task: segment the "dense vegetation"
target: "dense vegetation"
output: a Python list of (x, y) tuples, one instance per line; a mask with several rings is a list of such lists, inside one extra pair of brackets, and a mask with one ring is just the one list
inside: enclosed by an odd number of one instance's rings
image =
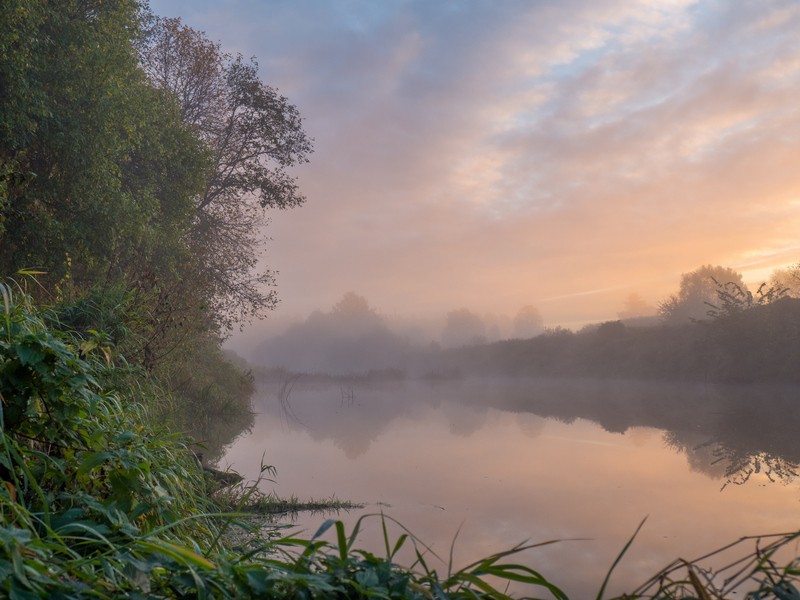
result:
[[(253, 360), (265, 367), (315, 375), (393, 377), (402, 376), (439, 378), (467, 375), (540, 377), (589, 377), (683, 381), (800, 383), (800, 371), (795, 367), (800, 357), (800, 300), (795, 291), (781, 284), (765, 284), (754, 297), (735, 281), (720, 283), (709, 277), (687, 277), (680, 294), (665, 300), (661, 316), (625, 319), (588, 326), (577, 332), (561, 328), (550, 329), (536, 336), (487, 343), (474, 339), (454, 348), (443, 348), (438, 344), (415, 343), (398, 333), (360, 297), (350, 293), (329, 312), (316, 312), (279, 335), (263, 341), (254, 352)], [(696, 272), (705, 276), (708, 266)], [(788, 272), (798, 275), (796, 267)]]
[(131, 364), (140, 366), (172, 393), (171, 416), (186, 425), (183, 415), (202, 411), (217, 427), (215, 433), (196, 427), (203, 419), (192, 419), (193, 434), (217, 448), (248, 424), (250, 378), (226, 362), (219, 344), (232, 327), (271, 308), (276, 301), (269, 272), (253, 271), (261, 250), (260, 229), (266, 209), (297, 206), (303, 199), (285, 168), (304, 160), (311, 148), (294, 106), (258, 79), (257, 64), (223, 53), (218, 46), (176, 20), (155, 18), (136, 0), (106, 2), (23, 0), (12, 2), (0, 15), (0, 275), (12, 276), (21, 270), (36, 274), (36, 283), (26, 287), (36, 301), (50, 306), (57, 316), (50, 324), (86, 337), (101, 331), (105, 344)]

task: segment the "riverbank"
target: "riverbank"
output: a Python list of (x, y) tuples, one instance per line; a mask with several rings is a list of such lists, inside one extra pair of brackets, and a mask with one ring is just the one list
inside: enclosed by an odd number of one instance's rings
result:
[[(3, 318), (0, 322), (0, 392), (2, 396), (0, 460), (2, 523), (0, 530), (0, 594), (9, 597), (115, 598), (162, 597), (314, 597), (379, 595), (385, 597), (429, 597), (438, 589), (455, 598), (499, 594), (471, 568), (441, 579), (435, 571), (415, 571), (393, 564), (388, 538), (386, 558), (360, 552), (352, 545), (358, 529), (346, 536), (342, 522), (327, 521), (309, 540), (281, 536), (245, 553), (224, 541), (225, 530), (232, 526), (249, 527), (242, 509), (249, 500), (262, 505), (266, 497), (245, 493), (238, 508), (216, 498), (188, 443), (153, 420), (153, 407), (163, 400), (157, 397), (162, 392), (141, 372), (112, 361), (101, 345), (49, 327), (27, 296), (2, 284)], [(495, 574), (524, 579), (531, 577), (523, 567), (496, 567)], [(319, 538), (328, 528), (337, 531), (336, 547)], [(390, 545), (395, 551), (412, 538), (403, 536)], [(532, 577), (532, 583), (544, 585), (545, 581)]]

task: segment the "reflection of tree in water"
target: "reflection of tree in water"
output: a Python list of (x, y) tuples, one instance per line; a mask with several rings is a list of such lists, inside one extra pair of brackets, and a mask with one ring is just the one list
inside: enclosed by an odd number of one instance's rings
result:
[(717, 437), (684, 432), (668, 431), (663, 434), (667, 445), (685, 454), (691, 470), (701, 472), (714, 478), (725, 479), (722, 490), (730, 484), (742, 485), (748, 482), (753, 475), (763, 474), (771, 483), (779, 482), (787, 485), (798, 477), (798, 462), (778, 453), (767, 450), (757, 450), (745, 443), (736, 445), (721, 440)]
[(569, 423), (578, 418), (591, 420), (611, 432), (625, 432), (638, 426), (660, 429), (668, 446), (686, 454), (690, 469), (731, 484), (742, 485), (760, 473), (768, 481), (788, 483), (794, 480), (800, 471), (800, 438), (796, 434), (800, 420), (796, 415), (797, 385), (685, 385), (677, 382), (661, 383), (639, 381), (576, 379), (520, 380), (498, 388), (497, 394), (484, 396), (493, 399), (494, 406), (519, 413), (527, 412)]
[(280, 369), (279, 374), (278, 388), (276, 395), (280, 411), (281, 421), (286, 423), (293, 422), (299, 425), (303, 425), (302, 421), (296, 415), (290, 401), (290, 397), (294, 386), (301, 376), (298, 374), (291, 374)]
[(796, 416), (797, 386), (731, 385), (706, 385), (587, 379), (467, 379), (430, 384), (410, 381), (330, 380), (314, 381), (313, 376), (294, 382), (285, 377), (270, 382), (273, 391), (264, 394), (279, 400), (262, 403), (258, 408), (283, 426), (304, 431), (315, 440), (330, 440), (350, 458), (358, 458), (396, 419), (427, 419), (437, 414), (445, 418), (451, 434), (469, 436), (490, 422), (493, 409), (515, 414), (521, 430), (532, 438), (539, 434), (546, 418), (569, 424), (578, 419), (592, 420), (608, 431), (643, 436), (648, 431), (662, 431), (669, 446), (686, 454), (690, 469), (731, 484), (743, 484), (762, 473), (767, 481), (792, 481), (800, 468), (800, 438), (796, 434), (800, 420)]
[(785, 485), (794, 480), (797, 476), (798, 464), (783, 457), (769, 452), (761, 452), (749, 453), (726, 445), (707, 442), (712, 446), (712, 453), (716, 457), (715, 462), (725, 464), (725, 476), (727, 480), (723, 488), (730, 484), (741, 485), (749, 481), (752, 475), (762, 473), (772, 482), (779, 481)]
[(330, 441), (350, 459), (355, 459), (364, 454), (393, 420), (408, 415), (414, 405), (406, 395), (404, 382), (382, 381), (372, 382), (365, 378), (331, 378), (297, 375), (277, 370), (272, 373), (272, 378), (262, 380), (262, 401), (258, 404), (260, 412), (271, 415), (282, 429), (301, 431), (315, 441)]
[(224, 455), (226, 449), (239, 437), (249, 433), (254, 423), (254, 414), (245, 406), (230, 406), (216, 409), (206, 404), (199, 404), (192, 407), (192, 411), (182, 411), (170, 418), (176, 424), (177, 429), (187, 434), (201, 447), (200, 451), (207, 463), (214, 464)]
[(540, 436), (546, 425), (546, 419), (532, 413), (516, 413), (516, 422), (521, 432), (527, 437), (533, 439)]
[(486, 423), (488, 410), (486, 406), (466, 405), (449, 402), (442, 405), (441, 409), (442, 413), (448, 421), (448, 431), (452, 434), (461, 437), (468, 437), (482, 428)]
[(634, 447), (640, 448), (645, 446), (654, 436), (660, 436), (662, 432), (660, 430), (650, 427), (630, 427), (625, 433), (626, 437), (630, 440)]
[(722, 479), (726, 477), (726, 465), (719, 461), (714, 453), (714, 441), (706, 434), (688, 431), (663, 431), (663, 438), (667, 447), (685, 455), (690, 470), (703, 474), (714, 479)]

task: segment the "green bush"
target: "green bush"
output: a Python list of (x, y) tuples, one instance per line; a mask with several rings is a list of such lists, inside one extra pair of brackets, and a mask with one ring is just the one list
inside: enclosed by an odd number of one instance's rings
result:
[(204, 561), (195, 551), (177, 545), (180, 540), (214, 538), (216, 528), (210, 518), (191, 518), (187, 515), (207, 514), (212, 506), (204, 496), (204, 478), (182, 441), (167, 432), (152, 430), (139, 403), (128, 403), (104, 387), (114, 372), (105, 355), (88, 342), (48, 328), (23, 294), (13, 294), (9, 286), (0, 284), (3, 314), (0, 323), (0, 442), (0, 504), (3, 526), (0, 530), (0, 590), (12, 596), (47, 595), (56, 590), (77, 594), (88, 586), (100, 589), (131, 586), (130, 574), (157, 554), (162, 557), (172, 552), (185, 562)]

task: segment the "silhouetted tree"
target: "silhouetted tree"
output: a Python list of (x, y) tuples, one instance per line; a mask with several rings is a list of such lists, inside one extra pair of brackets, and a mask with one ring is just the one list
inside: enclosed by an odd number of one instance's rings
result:
[(689, 273), (682, 274), (678, 293), (669, 297), (659, 305), (658, 312), (664, 321), (671, 324), (679, 324), (687, 321), (696, 321), (703, 320), (709, 317), (709, 311), (714, 309), (719, 299), (718, 292), (731, 284), (746, 294), (748, 292), (740, 274), (732, 269), (720, 266), (705, 265)]
[(384, 321), (369, 305), (365, 298), (353, 292), (347, 292), (333, 307), (326, 317), (330, 322), (334, 323), (338, 330), (355, 335), (387, 329)]
[(778, 269), (773, 272), (769, 281), (769, 285), (773, 288), (778, 290), (782, 290), (785, 295), (794, 298), (800, 298), (800, 262), (784, 269)]
[(410, 351), (408, 342), (390, 331), (384, 319), (371, 308), (366, 299), (349, 291), (329, 312), (315, 311), (304, 322), (293, 325), (284, 334), (263, 341), (256, 351), (258, 361), (265, 366), (287, 368), (293, 371), (323, 373), (341, 375), (404, 367)]

